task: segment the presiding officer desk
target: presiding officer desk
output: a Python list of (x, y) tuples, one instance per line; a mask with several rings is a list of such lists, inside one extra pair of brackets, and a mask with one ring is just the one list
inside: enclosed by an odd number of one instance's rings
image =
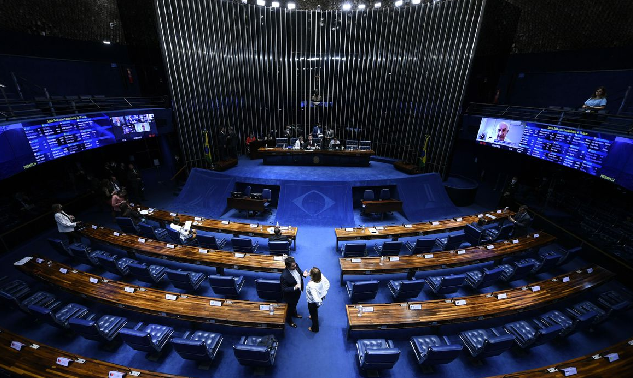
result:
[(341, 285), (344, 285), (343, 276), (348, 275), (387, 274), (403, 272), (408, 272), (408, 278), (413, 277), (416, 271), (444, 269), (490, 261), (496, 261), (535, 248), (551, 243), (557, 238), (543, 232), (530, 234), (526, 236), (500, 242), (454, 250), (446, 251), (430, 252), (425, 254), (384, 257), (340, 258), (341, 276)]
[[(597, 265), (592, 265), (581, 269), (563, 274), (544, 281), (535, 282), (524, 286), (487, 294), (482, 294), (464, 297), (413, 302), (385, 304), (370, 304), (363, 306), (359, 311), (359, 305), (345, 305), (348, 319), (348, 332), (356, 330), (369, 330), (403, 328), (425, 327), (480, 320), (508, 315), (545, 306), (604, 284), (613, 278), (615, 274)], [(465, 304), (456, 306), (457, 300), (466, 300)], [(498, 299), (498, 294), (506, 294), (506, 299)], [(567, 276), (570, 281), (562, 282)], [(541, 288), (537, 291), (533, 291), (536, 286)], [(362, 316), (357, 315), (362, 311)]]
[[(0, 327), (0, 370), (6, 371), (13, 376), (37, 378), (58, 378), (62, 377), (73, 378), (93, 377), (98, 378), (108, 378), (110, 370), (120, 372), (125, 376), (131, 377), (133, 372), (138, 372), (140, 377), (150, 378), (180, 378), (180, 376), (138, 369), (132, 369), (128, 367), (86, 357), (48, 346), (13, 333), (6, 329)], [(56, 363), (58, 357), (68, 358), (72, 361), (66, 367)], [(19, 351), (11, 347), (12, 342), (23, 344)]]
[(137, 253), (153, 257), (193, 264), (209, 266), (218, 268), (218, 273), (223, 274), (223, 268), (264, 272), (279, 273), (285, 268), (282, 256), (277, 256), (248, 253), (236, 253), (227, 251), (209, 250), (193, 246), (186, 246), (149, 239), (127, 234), (103, 227), (88, 224), (80, 231), (82, 235), (92, 240), (110, 245), (128, 252)]
[(477, 221), (481, 214), (487, 222), (500, 221), (515, 214), (511, 211), (496, 210), (480, 214), (429, 222), (424, 222), (406, 225), (396, 226), (385, 226), (357, 228), (336, 228), (335, 231), (337, 243), (337, 248), (340, 241), (380, 239), (390, 238), (396, 240), (401, 237), (410, 237), (452, 231), (464, 228), (469, 224)]
[[(39, 279), (63, 290), (92, 300), (146, 314), (169, 317), (181, 320), (205, 323), (211, 323), (231, 326), (263, 328), (284, 329), (285, 319), (287, 304), (277, 304), (273, 316), (266, 307), (266, 311), (259, 307), (265, 303), (240, 300), (221, 299), (159, 290), (107, 279), (103, 277), (77, 270), (70, 266), (36, 256), (24, 258), (14, 263), (19, 270), (26, 274)], [(167, 294), (175, 296), (175, 300), (167, 299)], [(134, 288), (132, 293), (125, 291), (126, 288)]]
[[(142, 206), (136, 206), (137, 210), (146, 218), (159, 222), (164, 227), (173, 221), (174, 217), (177, 215), (181, 222), (192, 221), (192, 228), (204, 231), (231, 234), (235, 236), (251, 236), (265, 238), (269, 238), (274, 236), (273, 226), (258, 225), (246, 223), (215, 220), (175, 213), (163, 210), (155, 209)], [(280, 227), (282, 234), (290, 239), (296, 250), (296, 245), (297, 227)]]
[[(591, 354), (556, 364), (526, 371), (516, 372), (503, 375), (493, 376), (488, 378), (540, 378), (547, 377), (556, 378), (565, 376), (563, 369), (571, 368), (575, 368), (576, 372), (575, 377), (595, 378), (618, 377), (633, 377), (633, 340), (626, 340)], [(617, 358), (611, 363), (608, 357), (617, 354)]]
[(370, 166), (370, 157), (376, 153), (372, 150), (342, 150), (320, 149), (309, 150), (297, 149), (271, 148), (261, 148), (257, 151), (263, 158), (264, 165), (296, 165), (319, 166)]

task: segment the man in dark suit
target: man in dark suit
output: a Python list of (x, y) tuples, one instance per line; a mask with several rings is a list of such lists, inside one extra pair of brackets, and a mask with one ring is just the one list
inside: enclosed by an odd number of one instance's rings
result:
[(270, 237), (269, 240), (274, 241), (287, 241), (289, 240), (287, 236), (282, 234), (281, 231), (282, 230), (278, 227), (275, 227), (274, 230), (274, 236)]
[(508, 218), (509, 221), (514, 224), (515, 228), (512, 236), (516, 237), (517, 236), (522, 236), (526, 235), (528, 231), (531, 224), (532, 220), (528, 212), (528, 208), (526, 205), (522, 205), (517, 212), (514, 217), (510, 216)]
[(298, 318), (302, 318), (302, 316), (297, 313), (297, 304), (300, 298), (303, 287), (302, 272), (292, 256), (285, 259), (285, 263), (286, 269), (284, 269), (280, 277), (280, 282), (283, 294), (283, 299), (286, 304), (287, 302), (288, 307), (286, 315), (286, 321), (291, 327), (295, 328), (298, 326), (293, 322), (293, 317)]

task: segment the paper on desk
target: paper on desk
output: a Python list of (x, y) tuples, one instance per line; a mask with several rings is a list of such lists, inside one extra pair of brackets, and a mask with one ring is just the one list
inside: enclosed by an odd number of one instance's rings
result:
[(229, 223), (228, 221), (221, 221), (221, 224), (226, 225), (230, 224)]
[(186, 231), (190, 231), (192, 223), (192, 221), (186, 221), (184, 227), (184, 228)]
[(14, 265), (19, 266), (23, 265), (31, 260), (33, 258), (27, 256), (15, 262)]
[(412, 225), (410, 224), (405, 224), (404, 227), (407, 228), (412, 228)]
[(371, 234), (377, 234), (378, 232), (376, 228), (371, 227), (368, 229)]
[(139, 213), (142, 215), (148, 215), (149, 213), (149, 211), (147, 210), (141, 210)]
[(353, 228), (345, 228), (345, 231), (348, 232), (352, 232), (353, 230)]

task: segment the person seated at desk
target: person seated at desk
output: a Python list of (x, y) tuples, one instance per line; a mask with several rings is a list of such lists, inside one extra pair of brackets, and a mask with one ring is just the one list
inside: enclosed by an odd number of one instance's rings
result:
[(282, 230), (278, 227), (274, 227), (274, 236), (270, 237), (269, 240), (274, 241), (287, 241), (289, 240), (287, 236), (282, 234), (281, 231)]
[(582, 106), (582, 110), (589, 112), (596, 112), (600, 110), (604, 110), (606, 106), (607, 102), (606, 97), (606, 88), (603, 86), (601, 86), (596, 89), (594, 96), (590, 97)]
[(133, 204), (130, 206), (127, 202), (123, 202), (119, 206), (121, 210), (121, 216), (124, 217), (130, 218), (136, 225), (140, 222), (144, 222), (145, 220), (142, 216), (137, 210), (133, 208)]
[(510, 216), (509, 215), (508, 219), (515, 227), (514, 231), (512, 236), (514, 237), (526, 235), (533, 219), (530, 216), (527, 211), (528, 207), (525, 205), (521, 205), (518, 210), (514, 217)]
[(310, 150), (316, 149), (317, 146), (312, 136), (313, 135), (309, 135), (306, 143), (304, 143), (303, 148)]
[(304, 145), (303, 137), (301, 135), (296, 141), (294, 145), (294, 149), (302, 149)]
[(181, 242), (184, 244), (188, 243), (196, 237), (196, 230), (191, 228), (184, 223), (182, 223), (178, 217), (175, 217), (173, 221), (169, 226), (172, 229), (178, 232)]
[(332, 149), (339, 149), (341, 146), (340, 141), (335, 137), (333, 137), (330, 141), (329, 148)]

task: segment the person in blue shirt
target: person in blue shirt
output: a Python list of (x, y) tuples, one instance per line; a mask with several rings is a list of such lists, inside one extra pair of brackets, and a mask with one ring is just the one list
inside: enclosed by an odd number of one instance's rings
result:
[(594, 96), (591, 97), (583, 104), (582, 109), (589, 112), (594, 112), (605, 109), (607, 101), (606, 98), (606, 90), (604, 86), (601, 86), (596, 89)]

